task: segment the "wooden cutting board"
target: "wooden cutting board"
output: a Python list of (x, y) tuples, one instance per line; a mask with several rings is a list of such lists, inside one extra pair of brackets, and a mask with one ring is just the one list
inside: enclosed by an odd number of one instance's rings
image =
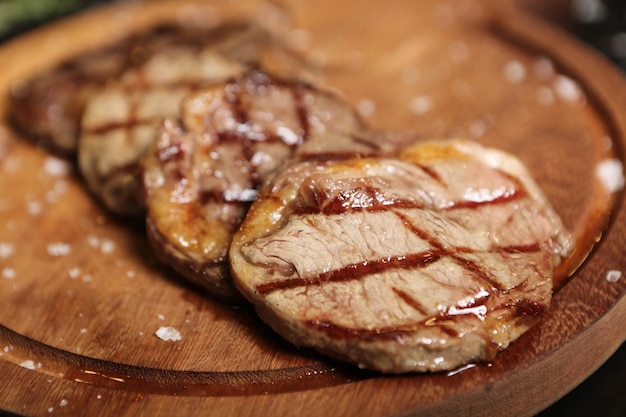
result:
[[(90, 199), (75, 168), (28, 142), (5, 124), (0, 124), (0, 410), (31, 416), (66, 415), (352, 416), (418, 415), (423, 416), (531, 416), (561, 397), (598, 368), (626, 339), (625, 271), (626, 211), (621, 186), (626, 134), (626, 82), (612, 66), (559, 31), (522, 13), (508, 2), (468, 0), (408, 0), (341, 2), (329, 0), (285, 0), (269, 2), (251, 1), (158, 1), (106, 7), (35, 31), (0, 48), (0, 111), (6, 112), (5, 96), (16, 83), (78, 51), (91, 49), (161, 20), (206, 19), (217, 24), (237, 17), (261, 22), (315, 65), (320, 84), (341, 91), (373, 127), (417, 132), (426, 137), (465, 137), (512, 152), (526, 163), (577, 240), (577, 253), (559, 272), (554, 304), (544, 320), (488, 365), (470, 366), (452, 373), (388, 376), (362, 371), (285, 343), (258, 320), (250, 307), (221, 304), (184, 282), (156, 261), (142, 230), (111, 218)], [(163, 340), (154, 333), (167, 325), (180, 331), (180, 341)]]

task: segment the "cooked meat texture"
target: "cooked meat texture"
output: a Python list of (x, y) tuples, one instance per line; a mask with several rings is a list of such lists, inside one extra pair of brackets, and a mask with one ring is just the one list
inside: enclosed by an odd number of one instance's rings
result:
[(227, 253), (232, 237), (245, 215), (250, 203), (256, 196), (257, 187), (289, 158), (343, 158), (359, 155), (376, 155), (397, 149), (410, 139), (408, 135), (378, 133), (367, 131), (351, 107), (335, 96), (302, 82), (279, 78), (254, 69), (237, 78), (195, 93), (183, 101), (181, 123), (167, 120), (143, 161), (143, 180), (146, 196), (148, 233), (156, 250), (165, 261), (187, 278), (221, 297), (233, 299), (239, 296), (230, 281)]
[(78, 160), (80, 170), (90, 190), (110, 212), (124, 216), (139, 216), (144, 212), (138, 168), (139, 160), (153, 141), (155, 133), (164, 117), (178, 118), (183, 97), (196, 89), (238, 76), (248, 69), (261, 65), (279, 72), (284, 71), (303, 78), (308, 76), (305, 66), (272, 39), (268, 33), (255, 26), (226, 27), (218, 33), (204, 34), (200, 37), (164, 45), (143, 62), (124, 71), (116, 82), (110, 82), (93, 92), (90, 98), (86, 101), (78, 144)]
[(260, 317), (287, 340), (370, 369), (388, 373), (421, 372), (451, 370), (468, 363), (493, 360), (495, 355), (537, 322), (551, 302), (553, 268), (570, 252), (572, 242), (569, 234), (521, 162), (507, 154), (469, 141), (424, 141), (407, 149), (399, 158), (361, 158), (338, 161), (305, 161), (288, 166), (262, 189), (233, 240), (229, 254), (234, 284), (257, 309)]
[[(9, 118), (14, 125), (32, 139), (63, 154), (71, 155), (75, 153), (80, 120), (86, 101), (94, 91), (108, 82), (119, 77), (126, 71), (136, 66), (145, 64), (153, 55), (164, 48), (183, 45), (200, 47), (207, 44), (215, 44), (218, 51), (227, 50), (231, 59), (243, 60), (254, 56), (255, 45), (268, 40), (269, 35), (258, 27), (242, 22), (233, 22), (216, 27), (206, 28), (194, 28), (175, 25), (161, 26), (131, 35), (117, 43), (71, 57), (57, 66), (43, 71), (29, 79), (14, 84), (9, 99)], [(283, 69), (284, 63), (297, 58), (275, 51), (270, 59)], [(127, 82), (142, 83), (128, 74)], [(139, 70), (133, 73), (141, 77), (145, 73)]]

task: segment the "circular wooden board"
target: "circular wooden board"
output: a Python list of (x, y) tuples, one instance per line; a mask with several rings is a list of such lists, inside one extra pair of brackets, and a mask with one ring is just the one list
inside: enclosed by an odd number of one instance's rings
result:
[[(260, 21), (317, 66), (321, 84), (342, 92), (374, 128), (416, 131), (426, 137), (465, 137), (512, 152), (525, 162), (578, 241), (576, 256), (561, 270), (552, 308), (542, 322), (487, 365), (470, 366), (453, 373), (389, 376), (362, 371), (285, 343), (260, 322), (249, 307), (223, 305), (183, 282), (156, 261), (142, 230), (111, 218), (89, 198), (74, 167), (24, 140), (6, 124), (0, 124), (0, 409), (27, 416), (72, 415), (368, 416), (412, 415), (431, 416), (530, 416), (560, 398), (599, 367), (626, 339), (626, 277), (612, 279), (625, 271), (626, 210), (620, 184), (626, 141), (626, 82), (612, 66), (555, 29), (522, 13), (508, 2), (468, 0), (407, 0), (346, 2), (285, 0), (280, 2), (137, 2), (103, 8), (35, 31), (0, 47), (0, 111), (6, 112), (5, 98), (14, 84), (74, 53), (93, 48), (161, 20), (206, 19), (216, 23), (239, 17)], [(180, 330), (182, 340), (163, 341), (154, 332), (167, 325)]]

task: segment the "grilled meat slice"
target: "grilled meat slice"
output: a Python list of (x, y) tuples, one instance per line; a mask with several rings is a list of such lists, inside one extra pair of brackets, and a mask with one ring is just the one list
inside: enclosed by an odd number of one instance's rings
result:
[(290, 158), (345, 157), (357, 155), (376, 155), (396, 149), (410, 139), (408, 135), (375, 133), (366, 130), (352, 108), (335, 96), (298, 81), (276, 77), (254, 69), (239, 77), (196, 93), (184, 100), (181, 123), (166, 120), (157, 139), (143, 161), (143, 179), (146, 195), (148, 233), (158, 254), (184, 276), (219, 296), (232, 299), (239, 295), (230, 283), (227, 255), (232, 236), (243, 219), (260, 183)]
[[(231, 22), (216, 27), (202, 28), (171, 24), (156, 27), (131, 35), (117, 43), (71, 57), (57, 66), (43, 71), (20, 83), (16, 83), (9, 98), (9, 118), (15, 126), (29, 137), (63, 154), (72, 155), (76, 152), (80, 123), (85, 104), (93, 92), (112, 80), (123, 78), (126, 85), (142, 88), (145, 75), (147, 83), (154, 83), (155, 76), (161, 80), (169, 76), (177, 76), (177, 63), (170, 63), (169, 70), (163, 71), (157, 68), (165, 63), (154, 55), (165, 49), (180, 47), (201, 49), (210, 45), (218, 53), (226, 53), (232, 60), (245, 61), (256, 58), (258, 45), (269, 43), (271, 36), (260, 27), (244, 22)], [(288, 70), (285, 64), (289, 62), (294, 63), (300, 58), (278, 49), (272, 53), (271, 62), (264, 63)], [(148, 74), (139, 67), (143, 65), (148, 70), (156, 69), (162, 72)]]
[(165, 117), (175, 118), (179, 116), (182, 99), (194, 90), (238, 76), (248, 69), (261, 65), (273, 68), (277, 71), (287, 71), (303, 78), (308, 76), (305, 66), (293, 55), (289, 55), (268, 33), (255, 26), (223, 27), (219, 33), (199, 34), (197, 38), (185, 37), (179, 41), (164, 45), (141, 64), (132, 67), (122, 73), (116, 82), (111, 82), (93, 92), (85, 106), (78, 145), (78, 159), (80, 170), (91, 192), (113, 213), (125, 216), (136, 216), (144, 214), (139, 175), (137, 171), (139, 160), (153, 141), (157, 127)]
[(535, 323), (551, 303), (552, 270), (571, 249), (571, 237), (522, 163), (508, 154), (467, 141), (424, 141), (405, 150), (398, 159), (360, 158), (341, 161), (306, 161), (289, 166), (263, 187), (231, 244), (230, 259), (234, 284), (255, 307), (262, 319), (289, 341), (377, 371), (395, 373), (450, 370), (474, 361), (489, 361)]

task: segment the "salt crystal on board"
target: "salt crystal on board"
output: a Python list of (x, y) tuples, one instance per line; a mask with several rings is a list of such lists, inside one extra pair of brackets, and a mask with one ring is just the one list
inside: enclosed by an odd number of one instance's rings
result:
[(176, 329), (172, 327), (168, 327), (164, 326), (162, 327), (161, 327), (155, 332), (156, 336), (165, 341), (178, 341), (182, 339), (181, 333)]
[(68, 274), (71, 279), (75, 279), (79, 277), (81, 275), (81, 271), (80, 267), (72, 267), (68, 272)]
[(618, 159), (606, 159), (598, 164), (596, 167), (596, 175), (598, 179), (600, 179), (606, 190), (610, 193), (616, 192), (622, 189), (625, 185), (625, 181), (622, 162)]
[(526, 69), (523, 64), (519, 61), (515, 60), (511, 60), (505, 64), (504, 69), (504, 75), (507, 80), (512, 83), (518, 83), (524, 80), (526, 76)]
[(558, 96), (563, 100), (569, 102), (575, 102), (583, 98), (583, 94), (581, 89), (576, 81), (568, 77), (563, 75), (558, 75), (555, 80), (553, 86)]
[(413, 98), (410, 102), (409, 106), (412, 113), (417, 114), (425, 114), (433, 108), (433, 101), (429, 96), (425, 95), (420, 95)]
[(369, 117), (373, 116), (376, 110), (376, 104), (374, 100), (365, 98), (359, 101), (357, 105), (357, 110), (360, 115), (364, 117)]
[(35, 370), (35, 364), (33, 360), (25, 360), (19, 364), (21, 367), (32, 370)]
[(109, 239), (103, 239), (100, 245), (100, 249), (102, 253), (107, 254), (112, 253), (115, 249), (116, 247), (115, 242)]
[(54, 157), (47, 157), (44, 162), (43, 168), (45, 173), (49, 175), (54, 177), (65, 176), (70, 172), (70, 165), (67, 161)]
[(10, 257), (14, 254), (14, 248), (13, 244), (6, 242), (0, 242), (0, 258), (5, 259), (6, 259)]
[(14, 279), (16, 276), (15, 270), (13, 268), (7, 267), (2, 269), (2, 277), (6, 279)]
[(615, 283), (618, 282), (622, 275), (622, 272), (618, 270), (611, 270), (607, 272), (606, 276), (606, 280), (611, 283)]
[(100, 239), (96, 236), (92, 235), (88, 235), (90, 236), (87, 236), (87, 241), (88, 245), (94, 248), (98, 248), (100, 245)]
[(52, 256), (63, 256), (68, 255), (71, 251), (72, 249), (71, 245), (63, 242), (53, 242), (47, 245), (47, 252)]
[(26, 203), (26, 211), (31, 215), (38, 215), (42, 213), (43, 211), (43, 205), (41, 202), (37, 201), (30, 201)]

